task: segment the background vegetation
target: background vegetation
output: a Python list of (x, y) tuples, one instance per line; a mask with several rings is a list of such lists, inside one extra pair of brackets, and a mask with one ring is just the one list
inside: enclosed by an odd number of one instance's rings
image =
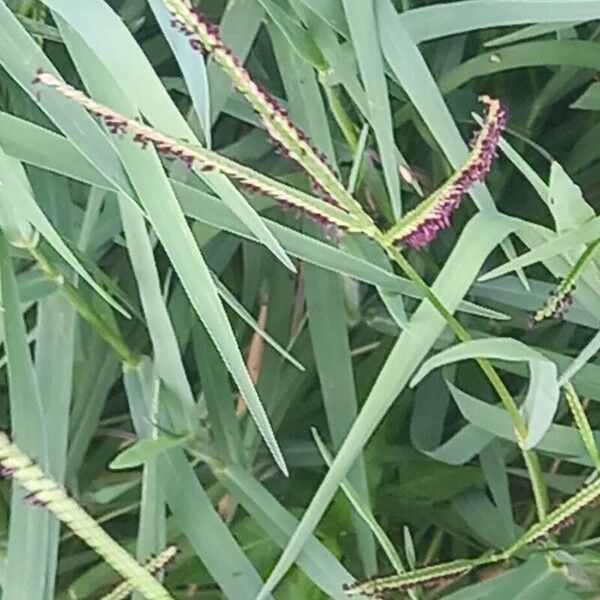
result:
[[(310, 138), (379, 227), (386, 229), (461, 167), (480, 112), (479, 94), (501, 99), (508, 108), (508, 128), (487, 184), (475, 187), (448, 228), (429, 247), (403, 254), (476, 342), (458, 345), (451, 329), (414, 284), (366, 236), (326, 230), (295, 210), (283, 210), (270, 198), (242, 190), (220, 174), (194, 172), (110, 133), (81, 107), (33, 82), (37, 68), (56, 73), (90, 96), (175, 138), (210, 147), (221, 155), (312, 195), (309, 178), (268, 140), (263, 123), (217, 64), (201, 58), (173, 26), (163, 0), (0, 0), (0, 265), (2, 352), (0, 425), (118, 543), (141, 562), (175, 543), (181, 552), (163, 580), (172, 597), (234, 600), (347, 598), (343, 585), (370, 576), (502, 551), (584, 485), (599, 462), (593, 429), (599, 425), (600, 368), (594, 361), (600, 338), (600, 258), (594, 255), (600, 224), (595, 214), (600, 188), (599, 0), (464, 0), (446, 4), (408, 0), (203, 0), (193, 5), (221, 26), (221, 37)], [(0, 532), (3, 543), (0, 583), (3, 600), (101, 598), (124, 578), (139, 589), (144, 578), (96, 530), (73, 532), (35, 502), (38, 483), (16, 473), (0, 486)], [(413, 598), (557, 600), (594, 597), (600, 593), (597, 544), (600, 509), (588, 508), (587, 498), (560, 516), (576, 523), (541, 545), (519, 548), (508, 560), (409, 590)], [(522, 411), (529, 431), (520, 443), (508, 414), (474, 358), (489, 358)], [(530, 321), (563, 276), (576, 281), (575, 301), (562, 320)], [(80, 518), (76, 506), (61, 498), (53, 508), (67, 521)]]

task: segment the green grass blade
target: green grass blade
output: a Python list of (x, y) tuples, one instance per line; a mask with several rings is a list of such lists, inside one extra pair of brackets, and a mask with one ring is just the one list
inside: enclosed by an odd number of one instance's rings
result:
[(319, 71), (326, 70), (327, 64), (318, 47), (312, 39), (310, 35), (302, 26), (299, 22), (290, 15), (290, 9), (289, 5), (286, 12), (285, 8), (279, 6), (272, 0), (259, 0), (266, 12), (281, 32), (289, 45), (298, 55), (301, 59), (311, 65)]
[[(363, 500), (362, 496), (351, 484), (346, 478), (340, 485), (341, 488), (356, 511), (367, 524), (377, 539), (391, 564), (398, 574), (406, 570), (399, 555), (390, 539), (377, 521), (370, 508)], [(319, 436), (317, 430), (313, 428), (311, 432), (321, 455), (328, 467), (330, 468), (333, 460), (325, 445)]]
[(227, 464), (247, 464), (247, 452), (243, 445), (240, 421), (235, 410), (235, 399), (228, 381), (225, 368), (210, 338), (203, 327), (199, 324), (194, 328), (192, 343), (201, 381), (204, 398), (210, 419), (210, 426), (215, 448), (223, 461)]
[[(348, 337), (346, 309), (344, 302), (343, 282), (339, 276), (314, 267), (307, 266), (305, 270), (305, 290), (311, 339), (322, 392), (324, 406), (331, 437), (335, 448), (339, 448), (356, 418), (358, 412), (354, 378)], [(377, 570), (374, 541), (363, 521), (355, 518), (354, 522), (357, 533), (363, 564), (367, 575), (373, 575)], [(355, 488), (363, 504), (369, 506), (369, 492), (364, 461), (359, 457), (347, 478)]]
[(17, 177), (4, 152), (0, 148), (0, 175), (4, 184), (4, 193), (9, 195), (13, 199), (16, 215), (31, 226), (44, 237), (69, 265), (103, 298), (116, 309), (126, 315), (126, 311), (117, 304), (95, 281), (83, 267), (52, 225), (21, 180)]
[[(49, 463), (49, 450), (48, 435), (44, 425), (46, 416), (40, 393), (39, 386), (26, 339), (25, 326), (21, 312), (15, 278), (4, 235), (0, 233), (0, 286), (2, 305), (2, 320), (8, 363), (12, 434), (29, 453), (38, 456), (40, 463), (47, 467)], [(7, 553), (11, 558), (6, 571), (3, 586), (3, 597), (10, 600), (26, 597), (38, 599), (46, 598), (46, 582), (47, 556), (51, 552), (49, 545), (50, 518), (48, 514), (27, 504), (22, 490), (15, 488), (11, 498), (11, 516), (8, 537)], [(23, 573), (29, 576), (24, 580)]]
[(207, 72), (205, 62), (199, 59), (197, 54), (170, 24), (171, 16), (161, 0), (150, 0), (149, 4), (158, 22), (163, 34), (171, 47), (180, 68), (191, 98), (195, 112), (200, 122), (204, 139), (209, 148), (211, 145), (210, 97)]
[(148, 234), (145, 221), (139, 210), (126, 199), (119, 196), (118, 201), (131, 264), (135, 275), (146, 322), (149, 330), (155, 356), (155, 360), (159, 375), (168, 387), (176, 393), (188, 419), (188, 427), (190, 432), (194, 431), (195, 425), (192, 420), (195, 407), (195, 401), (185, 372), (178, 345), (162, 294), (159, 277), (150, 240)]
[(402, 21), (416, 43), (484, 28), (518, 25), (566, 22), (600, 19), (600, 9), (593, 0), (523, 0), (506, 5), (499, 4), (493, 0), (470, 0), (469, 2), (453, 3), (442, 3), (409, 11), (402, 15)]
[[(455, 170), (463, 164), (468, 152), (468, 147), (462, 138), (422, 55), (411, 39), (393, 5), (389, 0), (375, 0), (376, 11), (383, 54), (396, 78), (433, 134), (436, 140)], [(479, 188), (471, 190), (470, 194), (480, 209), (492, 209), (494, 205), (489, 192), (479, 186)]]
[[(106, 3), (96, 0), (87, 3), (84, 9), (65, 0), (49, 0), (45, 3), (55, 11), (81, 35), (122, 88), (125, 95), (130, 98), (144, 116), (157, 128), (178, 138), (197, 142), (193, 132), (176, 108), (144, 54), (122, 22)], [(285, 253), (248, 202), (226, 177), (217, 173), (206, 173), (196, 171), (240, 217), (266, 246), (273, 252), (284, 265), (294, 271), (293, 265)], [(106, 44), (102, 31), (110, 31), (112, 43)], [(127, 62), (122, 60), (122, 56), (128, 56)]]
[[(76, 312), (66, 299), (57, 294), (52, 294), (38, 303), (38, 323), (35, 360), (35, 368), (40, 390), (43, 390), (42, 399), (45, 415), (45, 427), (50, 434), (48, 438), (49, 450), (48, 472), (57, 482), (62, 483), (65, 477), (69, 423), (69, 411), (71, 398), (74, 361), (74, 339), (76, 319)], [(50, 523), (47, 565), (47, 598), (53, 598), (57, 564), (60, 526), (56, 520)]]
[(378, 143), (390, 200), (392, 205), (395, 218), (399, 218), (402, 213), (400, 194), (400, 185), (398, 167), (391, 117), (391, 111), (388, 99), (388, 88), (385, 78), (382, 51), (377, 43), (378, 38), (377, 24), (374, 8), (374, 3), (370, 0), (362, 2), (354, 2), (350, 0), (343, 0), (344, 9), (349, 26), (360, 73), (364, 84), (369, 106), (369, 113), (371, 117), (371, 125)]
[[(160, 461), (155, 455), (146, 459), (143, 466), (136, 555), (138, 562), (143, 563), (153, 556), (158, 554), (166, 545), (166, 513), (164, 481), (160, 472)], [(152, 424), (158, 422), (158, 402), (159, 382), (154, 371), (154, 367), (150, 361), (143, 361), (138, 370), (139, 376), (135, 385), (130, 384), (126, 389), (131, 412), (141, 413), (141, 418), (137, 417), (138, 425), (143, 424), (142, 435), (145, 440), (157, 438), (157, 428)], [(133, 593), (134, 600), (143, 600), (138, 593)]]
[[(330, 272), (307, 265), (304, 272), (304, 281), (310, 331), (314, 355), (322, 391), (323, 401), (331, 435), (336, 447), (341, 443), (357, 414), (357, 403), (348, 336), (342, 281), (337, 273)], [(292, 118), (299, 123), (335, 165), (336, 161), (325, 108), (314, 73), (297, 59), (283, 35), (272, 29), (271, 34), (280, 72), (285, 86)], [(357, 516), (353, 516), (360, 556), (366, 573), (371, 574), (377, 571), (374, 539), (368, 528)], [(367, 503), (369, 498), (366, 472), (361, 456), (349, 477)], [(330, 353), (333, 346), (337, 346), (337, 352)], [(305, 227), (308, 232), (317, 228)]]
[(274, 349), (284, 358), (300, 371), (305, 371), (305, 367), (278, 343), (266, 330), (262, 329), (258, 323), (239, 301), (235, 297), (224, 284), (214, 277), (213, 280), (221, 298), (234, 310), (241, 319), (245, 322), (269, 344)]
[[(185, 455), (181, 449), (173, 449), (160, 457), (159, 467), (168, 505), (179, 524), (180, 529), (188, 539), (192, 547), (228, 597), (252, 600), (260, 587), (260, 578), (227, 527), (218, 515)], [(137, 368), (125, 370), (124, 381), (132, 402), (138, 402), (143, 396), (142, 388), (144, 377), (143, 371), (152, 367), (146, 358)], [(148, 422), (147, 405), (136, 405), (132, 410), (135, 428), (142, 436)]]
[[(220, 23), (220, 33), (223, 40), (243, 62), (248, 55), (264, 17), (265, 11), (261, 4), (255, 0), (229, 0), (226, 5)], [(214, 124), (226, 106), (227, 101), (232, 95), (231, 80), (220, 68), (217, 64), (210, 63), (207, 68), (210, 92), (211, 119)]]
[[(246, 470), (238, 466), (229, 466), (218, 474), (224, 484), (255, 520), (269, 535), (276, 544), (283, 548), (295, 530), (298, 520), (289, 512), (269, 493), (267, 489)], [(345, 600), (346, 596), (342, 589), (343, 585), (352, 581), (352, 577), (326, 546), (314, 535), (308, 539), (305, 549), (298, 557), (298, 565), (328, 596), (337, 600)]]
[(558, 381), (559, 385), (563, 385), (572, 379), (576, 374), (597, 352), (600, 348), (600, 331), (594, 335), (594, 336), (586, 345), (582, 351), (578, 355), (562, 373)]

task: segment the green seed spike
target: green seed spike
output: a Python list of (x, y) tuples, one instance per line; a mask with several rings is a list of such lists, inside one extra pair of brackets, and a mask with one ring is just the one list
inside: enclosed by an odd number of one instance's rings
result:
[(536, 543), (542, 543), (565, 527), (570, 526), (573, 522), (575, 515), (580, 511), (589, 506), (594, 504), (600, 497), (600, 476), (595, 481), (581, 489), (578, 493), (574, 495), (553, 511), (544, 520), (532, 526), (507, 552), (510, 556), (526, 545)]
[(576, 281), (580, 275), (589, 259), (591, 258), (598, 247), (600, 240), (597, 240), (589, 245), (576, 262), (571, 270), (564, 279), (562, 279), (556, 289), (551, 292), (550, 296), (543, 306), (538, 309), (531, 317), (530, 324), (534, 325), (546, 319), (551, 318), (562, 320), (566, 311), (573, 302), (573, 294), (576, 288)]
[(489, 564), (503, 560), (505, 555), (493, 555), (477, 559), (461, 559), (441, 564), (424, 567), (406, 573), (376, 578), (344, 586), (346, 594), (353, 595), (361, 594), (378, 598), (384, 598), (389, 594), (396, 591), (406, 591), (417, 586), (432, 587), (450, 581), (467, 574), (473, 569), (484, 564)]
[(384, 598), (389, 594), (396, 591), (406, 591), (416, 586), (431, 587), (450, 581), (467, 574), (476, 568), (504, 561), (515, 555), (528, 545), (543, 542), (566, 526), (570, 525), (578, 512), (595, 503), (600, 497), (600, 476), (594, 481), (583, 488), (577, 493), (552, 512), (542, 521), (535, 524), (528, 530), (506, 551), (473, 559), (461, 559), (441, 564), (421, 568), (405, 573), (383, 577), (379, 577), (344, 586), (344, 590), (351, 596), (361, 594), (378, 598)]
[(85, 108), (90, 114), (102, 120), (112, 134), (122, 134), (129, 133), (137, 143), (144, 147), (151, 145), (161, 154), (168, 158), (180, 160), (190, 168), (196, 165), (203, 171), (215, 170), (237, 181), (247, 190), (260, 193), (273, 198), (286, 208), (293, 208), (305, 213), (323, 225), (331, 225), (341, 230), (358, 231), (361, 227), (356, 218), (343, 209), (281, 183), (227, 158), (199, 146), (193, 146), (168, 136), (146, 125), (135, 119), (129, 118), (90, 98), (79, 90), (61, 81), (50, 73), (38, 71), (34, 81), (55, 90), (63, 96)]
[(572, 384), (568, 382), (564, 387), (565, 396), (577, 427), (582, 438), (583, 443), (596, 469), (600, 472), (600, 457), (593, 433), (580, 400)]
[[(145, 562), (143, 566), (147, 571), (153, 575), (165, 569), (175, 558), (179, 550), (176, 545), (170, 545), (164, 549), (161, 553)], [(124, 600), (130, 595), (133, 590), (130, 581), (123, 581), (100, 600)]]
[(0, 432), (0, 465), (5, 476), (10, 476), (23, 488), (28, 492), (27, 501), (33, 505), (45, 507), (67, 526), (109, 564), (131, 585), (131, 589), (139, 591), (147, 600), (174, 600), (170, 594), (154, 577), (114, 540), (52, 479), (44, 474), (42, 470), (7, 437), (6, 433)]

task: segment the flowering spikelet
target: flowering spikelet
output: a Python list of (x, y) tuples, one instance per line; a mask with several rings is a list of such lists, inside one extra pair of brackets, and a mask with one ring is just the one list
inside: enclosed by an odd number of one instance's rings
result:
[(68, 495), (64, 489), (48, 476), (2, 432), (0, 432), (0, 464), (3, 475), (10, 475), (28, 494), (28, 502), (47, 509), (66, 525), (130, 583), (132, 589), (136, 589), (149, 600), (174, 600), (168, 591), (126, 551), (120, 546)]
[(172, 17), (171, 24), (187, 38), (191, 47), (198, 52), (207, 51), (231, 79), (236, 89), (245, 96), (262, 121), (269, 136), (277, 146), (281, 154), (292, 160), (306, 170), (314, 184), (318, 186), (320, 196), (330, 203), (350, 209), (357, 206), (357, 202), (347, 191), (334, 173), (325, 155), (313, 146), (306, 134), (291, 122), (287, 112), (261, 85), (254, 81), (241, 62), (223, 42), (220, 36), (218, 27), (188, 5), (185, 0), (163, 0)]
[(359, 226), (355, 218), (346, 211), (263, 175), (216, 153), (201, 147), (188, 145), (170, 137), (134, 119), (129, 118), (90, 98), (78, 89), (62, 82), (52, 74), (39, 70), (33, 82), (52, 88), (67, 98), (82, 106), (95, 117), (100, 118), (111, 133), (121, 135), (128, 133), (133, 136), (133, 140), (143, 148), (151, 145), (163, 156), (181, 161), (190, 168), (196, 165), (203, 171), (217, 171), (237, 181), (243, 188), (252, 193), (260, 193), (273, 198), (285, 209), (292, 208), (310, 217), (326, 229), (357, 230)]
[(497, 154), (497, 148), (501, 134), (506, 125), (506, 108), (501, 102), (488, 96), (482, 96), (478, 99), (486, 106), (487, 111), (483, 126), (473, 139), (471, 152), (463, 167), (428, 198), (407, 214), (384, 235), (388, 242), (417, 249), (424, 247), (437, 237), (439, 231), (449, 227), (452, 214), (459, 206), (463, 197), (475, 183), (484, 181)]
[[(145, 570), (154, 575), (166, 569), (175, 559), (179, 551), (177, 545), (169, 545), (161, 553), (148, 559), (143, 566)], [(133, 590), (130, 581), (123, 581), (100, 600), (123, 600), (127, 598)]]
[(554, 318), (560, 321), (564, 320), (565, 313), (572, 304), (574, 299), (573, 295), (576, 289), (576, 286), (573, 280), (565, 277), (555, 289), (550, 292), (548, 300), (536, 311), (531, 315), (530, 322), (530, 327), (548, 318)]

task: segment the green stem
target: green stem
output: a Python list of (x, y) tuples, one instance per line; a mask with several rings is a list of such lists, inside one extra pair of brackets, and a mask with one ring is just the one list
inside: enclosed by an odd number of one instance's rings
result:
[(341, 101), (338, 88), (330, 86), (322, 82), (322, 86), (325, 92), (332, 113), (348, 145), (354, 154), (358, 145), (358, 137), (354, 123), (348, 114)]
[[(495, 390), (510, 417), (517, 435), (519, 445), (522, 449), (524, 461), (530, 474), (538, 516), (541, 519), (545, 517), (548, 505), (548, 500), (546, 488), (543, 482), (541, 470), (537, 455), (532, 451), (523, 449), (527, 434), (526, 424), (515, 402), (497, 372), (489, 361), (479, 357), (476, 361)], [(405, 257), (383, 235), (377, 232), (374, 237), (379, 244), (400, 267), (446, 321), (459, 340), (465, 342), (472, 339), (468, 332), (438, 298)], [(349, 146), (354, 152), (358, 142), (353, 123), (341, 102), (337, 89), (330, 86), (323, 85), (332, 112)], [(354, 214), (358, 219), (362, 220), (360, 214)], [(590, 255), (593, 251), (589, 251), (584, 254)]]
[(79, 314), (115, 351), (127, 366), (136, 367), (140, 359), (126, 344), (118, 332), (114, 331), (113, 327), (104, 320), (99, 313), (84, 300), (75, 286), (66, 281), (61, 273), (51, 262), (40, 248), (40, 246), (26, 248), (35, 260), (44, 274), (58, 285), (59, 290), (68, 301), (72, 303)]

